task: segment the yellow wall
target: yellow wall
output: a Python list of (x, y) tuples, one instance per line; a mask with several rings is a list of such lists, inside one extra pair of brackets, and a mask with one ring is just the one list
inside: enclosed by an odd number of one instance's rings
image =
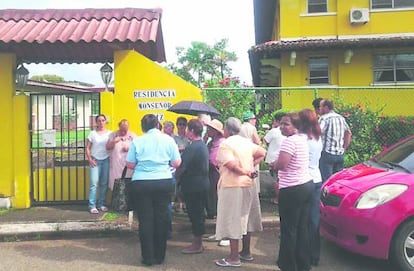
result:
[[(149, 113), (158, 115), (160, 119), (161, 125), (166, 119), (175, 122), (178, 114), (166, 111), (168, 107), (182, 100), (202, 100), (201, 90), (185, 81), (179, 77), (135, 51), (119, 51), (114, 54), (115, 66), (114, 72), (115, 86), (115, 94), (107, 92), (101, 94), (101, 106), (102, 112), (110, 116), (110, 124), (108, 127), (113, 130), (117, 130), (117, 123), (124, 118), (129, 119), (131, 130), (141, 135), (140, 121), (143, 116)], [(160, 98), (134, 98), (134, 94), (138, 95), (159, 93), (160, 91), (170, 97)], [(144, 105), (162, 105), (166, 109), (147, 109), (149, 110), (138, 109)], [(182, 115), (188, 119), (194, 116)]]
[(13, 75), (12, 73), (15, 61), (14, 55), (8, 54), (0, 54), (0, 87), (1, 91), (0, 106), (1, 109), (0, 120), (2, 132), (0, 134), (1, 149), (0, 154), (0, 193), (4, 196), (13, 196), (13, 185), (12, 181), (14, 176), (14, 164), (13, 141), (14, 134), (13, 125), (13, 100), (14, 92)]
[(367, 105), (372, 110), (379, 110), (383, 115), (398, 116), (414, 116), (414, 112), (412, 109), (412, 101), (414, 101), (414, 89), (369, 89), (357, 88), (342, 89), (338, 90), (333, 88), (329, 89), (324, 89), (315, 87), (315, 89), (288, 89), (282, 90), (282, 108), (286, 109), (295, 110), (306, 108), (312, 108), (312, 100), (317, 97), (329, 98), (336, 102), (342, 101), (346, 104), (358, 104)]
[(25, 208), (30, 206), (30, 158), (29, 135), (28, 125), (29, 121), (28, 107), (28, 97), (24, 95), (19, 95), (15, 96), (15, 85), (13, 72), (15, 68), (15, 56), (12, 54), (0, 54), (0, 87), (1, 91), (0, 104), (1, 111), (0, 118), (2, 125), (2, 131), (0, 134), (0, 142), (2, 142), (0, 154), (0, 196), (11, 197), (12, 207), (21, 208)]
[(280, 13), (276, 16), (280, 17), (280, 28), (275, 30), (281, 32), (273, 35), (281, 39), (290, 38), (300, 38), (304, 37), (308, 38), (326, 36), (361, 35), (382, 34), (409, 33), (414, 33), (413, 25), (409, 23), (414, 16), (414, 10), (377, 10), (370, 10), (369, 22), (362, 24), (351, 24), (349, 20), (349, 13), (351, 8), (370, 8), (370, 1), (366, 0), (340, 1), (328, 1), (328, 13), (322, 14), (307, 14), (307, 1), (299, 0), (280, 0)]
[(23, 94), (14, 96), (14, 101), (13, 122), (14, 130), (13, 137), (14, 177), (11, 181), (14, 185), (14, 195), (12, 202), (13, 207), (18, 208), (25, 208), (30, 207), (30, 173), (31, 169), (30, 162), (30, 136), (28, 128), (29, 121), (29, 97)]

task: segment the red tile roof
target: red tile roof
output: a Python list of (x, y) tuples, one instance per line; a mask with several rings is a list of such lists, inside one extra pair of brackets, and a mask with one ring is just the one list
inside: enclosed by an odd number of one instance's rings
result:
[(155, 61), (161, 62), (165, 61), (165, 52), (161, 24), (162, 9), (123, 8), (121, 9), (68, 9), (60, 10), (56, 9), (36, 10), (10, 9), (0, 11), (0, 52), (4, 53), (8, 52), (16, 54), (18, 61), (26, 63), (82, 63), (113, 62), (113, 51), (118, 50), (135, 50)]
[(342, 50), (351, 49), (368, 49), (381, 48), (385, 49), (402, 48), (412, 48), (414, 45), (414, 36), (395, 36), (391, 37), (387, 36), (380, 37), (371, 37), (332, 39), (302, 39), (287, 41), (283, 41), (279, 40), (275, 41), (269, 41), (252, 47), (248, 50), (252, 75), (254, 84), (254, 86), (261, 86), (260, 80), (260, 72), (262, 65), (260, 61), (261, 59), (272, 58), (280, 58), (280, 54), (283, 52), (294, 51), (308, 51), (312, 52), (320, 50), (333, 50), (338, 49)]
[(273, 53), (278, 53), (284, 51), (298, 50), (299, 51), (303, 50), (334, 49), (346, 49), (371, 48), (410, 47), (414, 45), (414, 36), (403, 36), (399, 37), (385, 37), (365, 38), (321, 39), (303, 39), (288, 41), (269, 41), (253, 47), (249, 51), (252, 53), (258, 53), (262, 52)]

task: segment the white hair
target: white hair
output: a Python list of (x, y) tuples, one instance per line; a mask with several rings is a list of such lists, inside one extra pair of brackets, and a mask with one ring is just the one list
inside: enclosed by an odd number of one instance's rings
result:
[(198, 118), (203, 124), (204, 125), (209, 122), (211, 121), (211, 116), (207, 114), (201, 113), (198, 116)]
[(230, 117), (226, 120), (225, 127), (230, 135), (235, 135), (239, 134), (242, 125), (240, 120), (234, 117)]

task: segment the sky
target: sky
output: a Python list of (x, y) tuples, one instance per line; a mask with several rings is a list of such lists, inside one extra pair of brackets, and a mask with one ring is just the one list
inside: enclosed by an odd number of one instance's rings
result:
[[(224, 38), (228, 39), (228, 50), (236, 53), (238, 61), (230, 65), (233, 71), (233, 76), (238, 76), (242, 82), (251, 85), (252, 81), (248, 56), (248, 50), (254, 43), (253, 0), (211, 0), (207, 1), (187, 0), (70, 0), (0, 0), (0, 9), (61, 9), (70, 8), (74, 9), (89, 8), (124, 8), (128, 7), (141, 8), (150, 8), (161, 7), (163, 11), (161, 21), (163, 32), (167, 63), (176, 63), (175, 47), (190, 47), (192, 41), (204, 42), (211, 45)], [(29, 77), (34, 75), (53, 74), (61, 76), (67, 81), (78, 81), (90, 83), (99, 86), (103, 86), (99, 70), (102, 64), (30, 64), (25, 66), (30, 72)]]

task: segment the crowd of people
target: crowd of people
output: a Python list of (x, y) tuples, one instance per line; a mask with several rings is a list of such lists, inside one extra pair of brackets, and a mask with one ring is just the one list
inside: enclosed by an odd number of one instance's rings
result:
[[(96, 117), (97, 128), (88, 135), (86, 152), (90, 166), (89, 212), (95, 214), (109, 210), (105, 205), (107, 188), (113, 189), (114, 179), (120, 178), (122, 170), (127, 166), (132, 182), (128, 185), (131, 208), (136, 212), (139, 223), (139, 233), (142, 263), (147, 266), (164, 263), (168, 240), (171, 234), (171, 200), (186, 211), (192, 226), (193, 241), (182, 250), (182, 254), (196, 254), (204, 252), (203, 240), (226, 241), (229, 246), (229, 254), (215, 261), (216, 265), (223, 267), (240, 267), (244, 261), (254, 261), (250, 248), (251, 234), (262, 230), (260, 199), (260, 182), (258, 176), (259, 164), (263, 161), (268, 165), (273, 179), (275, 196), (273, 202), (278, 205), (280, 220), (280, 247), (276, 263), (282, 271), (309, 270), (320, 263), (320, 244), (319, 225), (320, 217), (319, 202), (322, 183), (334, 173), (342, 169), (344, 152), (350, 146), (352, 133), (344, 118), (335, 112), (332, 100), (319, 98), (312, 101), (313, 109), (304, 109), (298, 112), (275, 112), (271, 128), (262, 139), (257, 132), (255, 115), (251, 112), (244, 112), (241, 120), (232, 116), (223, 123), (204, 114), (189, 120), (179, 116), (176, 121), (177, 133), (173, 121), (164, 121), (162, 127), (155, 115), (147, 114), (141, 119), (142, 137), (129, 131), (129, 123), (126, 119), (119, 121), (119, 130), (112, 132), (105, 128), (106, 118), (103, 114)], [(205, 239), (205, 219), (216, 219), (215, 234)]]

